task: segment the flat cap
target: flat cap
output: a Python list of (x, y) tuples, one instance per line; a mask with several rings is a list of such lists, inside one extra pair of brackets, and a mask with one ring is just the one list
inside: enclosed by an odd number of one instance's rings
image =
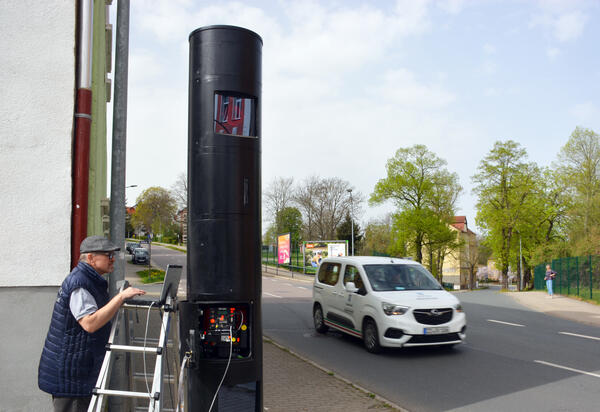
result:
[(89, 236), (83, 240), (80, 246), (80, 253), (103, 252), (107, 252), (118, 251), (121, 249), (106, 238), (101, 236)]

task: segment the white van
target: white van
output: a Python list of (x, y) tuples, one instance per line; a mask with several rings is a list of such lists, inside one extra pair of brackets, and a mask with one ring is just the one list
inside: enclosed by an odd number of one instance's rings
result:
[(326, 258), (321, 263), (316, 274), (313, 287), (313, 318), (316, 331), (324, 334), (329, 327), (362, 339), (368, 352), (377, 353), (384, 347), (400, 347), (438, 345), (452, 345), (463, 342), (466, 337), (466, 317), (459, 300), (453, 295), (444, 290), (435, 278), (419, 263), (405, 259), (382, 257), (357, 256), (349, 257)]

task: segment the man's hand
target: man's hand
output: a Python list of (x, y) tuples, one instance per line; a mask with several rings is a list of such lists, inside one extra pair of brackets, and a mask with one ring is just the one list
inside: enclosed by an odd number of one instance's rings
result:
[(146, 291), (133, 287), (128, 287), (119, 293), (120, 298), (121, 296), (122, 302), (135, 296), (142, 295), (146, 294)]

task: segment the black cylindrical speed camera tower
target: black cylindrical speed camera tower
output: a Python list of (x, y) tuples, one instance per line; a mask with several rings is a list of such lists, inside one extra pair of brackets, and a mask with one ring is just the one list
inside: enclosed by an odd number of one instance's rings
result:
[(261, 76), (262, 40), (257, 34), (243, 28), (228, 26), (210, 26), (197, 29), (190, 34), (188, 168), (187, 300), (180, 303), (180, 331), (181, 355), (191, 354), (188, 373), (186, 411), (208, 411), (213, 403), (212, 411), (262, 411), (262, 337), (261, 314), (261, 217), (260, 204), (261, 182), (261, 121)]

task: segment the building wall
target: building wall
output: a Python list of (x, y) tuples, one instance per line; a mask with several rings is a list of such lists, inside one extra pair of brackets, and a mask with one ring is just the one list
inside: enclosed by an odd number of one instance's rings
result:
[(443, 273), (443, 282), (458, 284), (464, 287), (468, 284), (469, 272), (468, 257), (470, 253), (469, 249), (476, 235), (472, 232), (468, 231), (464, 232), (457, 229), (451, 226), (451, 229), (456, 231), (458, 240), (462, 240), (463, 244), (460, 250), (454, 251), (450, 253), (444, 258)]
[(3, 246), (0, 250), (0, 286), (32, 286), (59, 285), (69, 270), (70, 263), (72, 167), (72, 148), (75, 78), (76, 1), (72, 0), (3, 0), (0, 16), (0, 44), (2, 68), (0, 79), (2, 90), (0, 102), (0, 185)]
[(51, 396), (38, 388), (37, 381), (38, 365), (45, 337), (49, 327), (52, 307), (57, 295), (57, 287), (20, 287), (16, 288), (0, 288), (0, 313), (6, 314), (2, 322), (3, 333), (0, 339), (0, 362), (2, 369), (0, 376), (0, 412), (17, 412), (48, 411), (52, 410)]

